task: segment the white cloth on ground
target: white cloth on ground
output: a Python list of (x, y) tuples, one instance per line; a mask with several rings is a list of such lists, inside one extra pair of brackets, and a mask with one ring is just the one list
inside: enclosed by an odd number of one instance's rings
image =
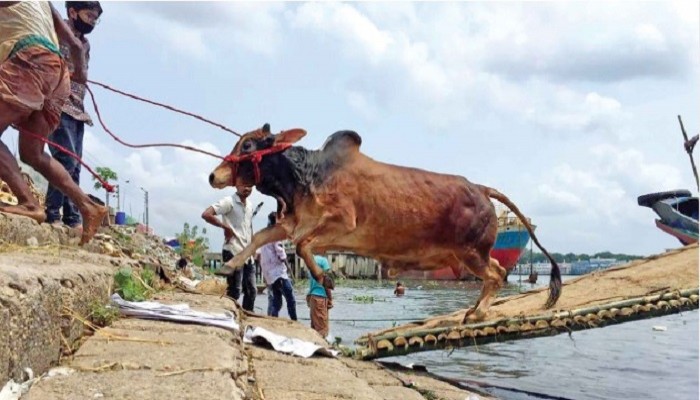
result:
[(116, 293), (111, 296), (112, 302), (118, 306), (121, 313), (131, 316), (146, 319), (164, 320), (178, 322), (187, 322), (220, 327), (234, 331), (240, 330), (240, 326), (237, 322), (233, 313), (226, 311), (222, 313), (210, 313), (193, 310), (186, 304), (166, 305), (156, 302), (131, 302), (123, 299)]
[(304, 358), (308, 358), (316, 354), (334, 357), (339, 353), (337, 350), (328, 349), (310, 342), (296, 338), (292, 338), (280, 335), (261, 327), (247, 326), (244, 335), (244, 343), (255, 343), (262, 340), (268, 343), (277, 351), (282, 353), (291, 354)]

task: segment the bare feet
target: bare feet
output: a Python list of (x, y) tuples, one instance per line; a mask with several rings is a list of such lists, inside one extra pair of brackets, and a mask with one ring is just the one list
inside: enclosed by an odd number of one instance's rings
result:
[(107, 208), (91, 202), (87, 204), (87, 206), (80, 210), (83, 220), (83, 230), (80, 245), (83, 245), (89, 242), (96, 233), (101, 224), (108, 212)]
[(35, 220), (36, 222), (41, 224), (46, 220), (46, 216), (44, 210), (38, 206), (28, 205), (2, 205), (0, 208), (0, 212), (3, 212), (18, 215), (25, 216)]

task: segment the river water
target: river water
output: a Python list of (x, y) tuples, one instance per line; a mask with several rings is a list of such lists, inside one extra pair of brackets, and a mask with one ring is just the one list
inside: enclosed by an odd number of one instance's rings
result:
[[(404, 364), (418, 364), (426, 366), (431, 373), (454, 379), (474, 381), (488, 385), (485, 390), (500, 398), (517, 400), (542, 398), (587, 399), (698, 399), (698, 355), (699, 351), (698, 310), (680, 314), (589, 330), (551, 337), (492, 344), (449, 351), (441, 350), (383, 359)], [(345, 281), (338, 285), (334, 293), (334, 307), (331, 311), (331, 337), (342, 337), (342, 344), (350, 346), (362, 334), (414, 320), (451, 312), (472, 305), (479, 292), (481, 283), (463, 282), (406, 282), (406, 296), (399, 298), (393, 296), (393, 286), (371, 281)], [(514, 294), (547, 284), (548, 277), (541, 277), (538, 284), (519, 283), (519, 276), (511, 276), (501, 295)], [(308, 324), (308, 309), (305, 303), (306, 286), (298, 285), (295, 289), (298, 303), (297, 312), (303, 323)], [(256, 303), (257, 313), (267, 309), (266, 295), (259, 295)], [(665, 326), (667, 331), (653, 331), (652, 326)], [(287, 315), (283, 306), (282, 317)], [(530, 392), (526, 394), (511, 389)]]

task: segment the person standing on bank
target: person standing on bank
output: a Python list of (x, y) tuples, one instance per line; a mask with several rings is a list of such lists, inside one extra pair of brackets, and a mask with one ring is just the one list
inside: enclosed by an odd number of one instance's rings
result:
[[(84, 110), (85, 87), (90, 53), (90, 44), (86, 37), (94, 28), (98, 24), (103, 11), (99, 1), (67, 1), (65, 4), (68, 17), (65, 21), (76, 38), (81, 41), (84, 55), (83, 60), (84, 77), (77, 77), (73, 74), (76, 69), (71, 59), (65, 55), (70, 54), (71, 46), (64, 40), (59, 40), (61, 52), (64, 56), (68, 70), (71, 74), (69, 98), (63, 106), (59, 126), (47, 139), (82, 157), (84, 128), (84, 124), (93, 125), (91, 118)], [(53, 224), (64, 224), (70, 228), (81, 230), (82, 226), (82, 217), (77, 207), (71, 199), (54, 186), (49, 184), (46, 195), (46, 211), (47, 222)], [(66, 170), (75, 184), (79, 185), (81, 165), (78, 161), (66, 153), (53, 146), (49, 145), (49, 149), (52, 155)]]
[[(250, 186), (236, 185), (237, 191), (235, 195), (225, 197), (209, 207), (202, 214), (202, 218), (208, 223), (224, 230), (224, 243), (222, 251), (222, 258), (224, 263), (232, 259), (234, 255), (240, 252), (250, 243), (252, 236), (252, 222), (253, 208), (247, 199), (253, 190)], [(253, 312), (256, 294), (255, 273), (255, 266), (251, 257), (243, 267), (227, 277), (227, 295), (237, 301), (243, 291), (243, 309)], [(222, 216), (221, 220), (216, 216)]]
[[(268, 311), (268, 316), (278, 317), (282, 306), (282, 297), (286, 300), (288, 314), (291, 320), (297, 321), (296, 306), (296, 302), (291, 281), (287, 273), (287, 256), (282, 241), (274, 241), (263, 246), (256, 251), (256, 257), (258, 257), (265, 282), (268, 286), (268, 298), (269, 302)], [(275, 225), (277, 221), (275, 212), (268, 214), (268, 227)]]
[[(329, 333), (329, 311), (333, 306), (332, 294), (331, 290), (324, 287), (310, 275), (309, 278), (309, 291), (307, 295), (307, 304), (310, 312), (311, 328), (315, 330), (325, 339)], [(330, 264), (325, 257), (318, 255), (313, 255), (318, 266), (326, 273), (331, 270)]]

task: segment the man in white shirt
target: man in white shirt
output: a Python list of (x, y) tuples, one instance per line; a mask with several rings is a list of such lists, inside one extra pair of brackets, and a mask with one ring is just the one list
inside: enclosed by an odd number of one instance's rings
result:
[[(208, 223), (224, 230), (224, 243), (222, 251), (223, 262), (225, 263), (234, 257), (234, 255), (240, 252), (250, 243), (252, 236), (252, 223), (253, 207), (247, 200), (252, 191), (252, 187), (248, 186), (236, 185), (237, 194), (225, 197), (209, 207), (203, 212), (202, 217)], [(246, 310), (253, 312), (256, 294), (255, 275), (255, 267), (251, 259), (247, 261), (244, 267), (235, 271), (232, 275), (227, 277), (227, 296), (239, 301), (242, 286), (243, 298), (242, 307)]]
[[(268, 307), (268, 315), (275, 317), (279, 317), (279, 312), (282, 306), (282, 296), (286, 299), (288, 314), (291, 320), (297, 320), (295, 299), (291, 282), (287, 273), (287, 257), (281, 241), (277, 241), (265, 245), (256, 251), (256, 257), (259, 261), (264, 279), (268, 287), (269, 293), (268, 299), (270, 303)], [(276, 212), (271, 212), (268, 217), (268, 226), (273, 226), (276, 222)]]

